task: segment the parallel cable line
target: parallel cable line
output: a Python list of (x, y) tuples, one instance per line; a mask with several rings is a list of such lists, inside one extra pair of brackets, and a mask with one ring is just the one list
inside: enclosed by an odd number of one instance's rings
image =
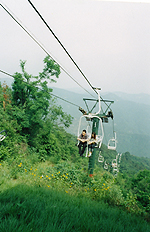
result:
[(66, 74), (77, 84), (89, 94), (93, 97), (94, 97), (91, 93), (78, 83), (65, 69), (64, 67), (63, 69), (63, 66), (59, 64), (60, 63), (55, 60), (57, 59), (54, 59), (52, 55), (48, 52), (47, 51), (39, 41), (38, 43), (38, 40), (32, 35), (31, 34), (20, 22), (17, 22), (19, 21), (15, 18), (16, 17), (11, 14), (13, 13), (10, 13), (10, 9), (8, 12), (8, 9), (1, 4), (0, 5), (11, 17), (27, 34), (32, 38), (45, 53), (51, 57), (53, 61), (55, 61)]
[[(75, 65), (79, 71), (88, 83), (94, 92), (97, 94), (96, 90), (95, 89), (84, 74), (80, 68), (71, 56), (67, 50), (58, 38), (50, 27), (39, 12), (30, 0), (28, 0), (28, 1), (33, 8), (42, 20), (49, 30), (53, 35), (58, 42), (61, 46), (72, 61)], [(108, 105), (105, 101), (104, 103), (108, 106)], [(100, 97), (102, 100), (104, 99), (100, 96)]]
[(58, 38), (50, 27), (39, 12), (30, 0), (28, 0), (28, 1), (33, 8), (42, 20), (49, 30), (53, 35), (58, 42), (64, 50), (74, 64), (85, 79), (93, 90), (97, 93), (89, 81), (80, 68), (71, 56), (67, 50)]
[[(52, 93), (48, 93), (51, 95), (64, 101), (79, 108), (80, 108), (80, 106), (67, 100)], [(2, 70), (0, 70), (0, 72), (4, 74), (14, 78), (14, 76)], [(21, 80), (23, 82), (28, 85), (30, 86), (32, 85), (28, 83), (23, 80)], [(16, 77), (15, 78), (19, 80), (20, 80), (20, 79)], [(41, 90), (38, 86), (37, 88), (40, 90)]]

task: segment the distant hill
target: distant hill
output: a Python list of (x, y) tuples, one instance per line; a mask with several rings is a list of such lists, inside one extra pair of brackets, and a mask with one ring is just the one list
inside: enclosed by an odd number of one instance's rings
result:
[(150, 105), (150, 95), (141, 93), (142, 94), (128, 94), (120, 92), (115, 92), (116, 95), (125, 100), (132, 101), (138, 103), (147, 104), (145, 105)]
[[(150, 95), (141, 94), (137, 95), (134, 95), (122, 93), (105, 93), (102, 95), (103, 99), (114, 100), (114, 104), (112, 104), (112, 109), (114, 114), (115, 130), (117, 134), (117, 142), (118, 140), (117, 149), (118, 152), (124, 152), (129, 151), (133, 155), (144, 157), (150, 157), (150, 105), (147, 99), (150, 99)], [(82, 115), (78, 108), (58, 99), (58, 104), (62, 105), (64, 111), (71, 114), (74, 118), (73, 123), (67, 131), (75, 135), (77, 134), (79, 119)], [(87, 97), (86, 94), (81, 94), (68, 91), (63, 89), (53, 88), (53, 93), (64, 98), (65, 99), (70, 101), (86, 109), (86, 107), (83, 101), (83, 97)], [(106, 145), (108, 141), (112, 136), (112, 122), (111, 118), (109, 121), (109, 125), (105, 124), (104, 125), (105, 136), (103, 141)]]

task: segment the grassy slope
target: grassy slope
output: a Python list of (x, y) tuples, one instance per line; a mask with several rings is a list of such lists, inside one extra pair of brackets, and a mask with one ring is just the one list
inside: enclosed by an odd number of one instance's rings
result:
[(31, 187), (21, 184), (23, 185), (17, 185), (13, 187), (8, 189), (0, 194), (0, 231), (15, 232), (29, 231), (40, 232), (45, 231), (43, 232), (56, 231), (60, 232), (81, 231), (85, 232), (88, 231), (120, 231), (118, 232), (127, 231), (134, 231), (139, 232), (143, 231), (147, 232), (150, 231), (150, 224), (147, 223), (142, 219), (138, 217), (122, 211), (116, 208), (112, 208), (103, 203), (98, 203), (91, 200), (87, 200), (86, 198), (79, 198), (70, 196), (66, 193), (59, 192), (51, 189), (41, 188), (33, 186)]
[[(127, 231), (146, 232), (150, 231), (150, 224), (140, 217), (125, 211), (121, 208), (115, 206), (111, 207), (103, 203), (103, 201), (98, 198), (105, 188), (105, 197), (109, 194), (112, 192), (113, 199), (119, 192), (115, 185), (113, 187), (113, 178), (110, 182), (104, 179), (104, 173), (98, 172), (94, 179), (93, 178), (91, 187), (87, 192), (84, 188), (88, 189), (87, 181), (85, 181), (87, 166), (87, 159), (77, 159), (78, 164), (76, 164), (65, 162), (57, 164), (57, 165), (50, 162), (40, 163), (35, 162), (31, 167), (30, 159), (27, 161), (22, 158), (22, 163), (18, 162), (12, 166), (2, 162), (0, 166), (1, 170), (0, 177), (0, 232), (20, 232), (24, 231), (45, 232), (53, 231), (57, 232), (78, 231), (112, 231), (116, 232)], [(112, 189), (109, 193), (106, 187), (111, 184), (112, 180)], [(107, 179), (108, 179), (113, 177), (107, 175)], [(102, 182), (98, 182), (101, 178)], [(120, 199), (118, 195), (117, 201)], [(12, 178), (13, 175), (16, 179)], [(101, 185), (103, 185), (101, 190)]]

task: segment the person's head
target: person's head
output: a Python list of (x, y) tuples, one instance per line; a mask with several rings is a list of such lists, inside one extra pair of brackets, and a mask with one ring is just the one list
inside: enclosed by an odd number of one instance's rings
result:
[(83, 130), (82, 133), (83, 137), (86, 133), (86, 130)]
[(96, 139), (96, 133), (94, 132), (92, 132), (91, 137), (92, 138)]

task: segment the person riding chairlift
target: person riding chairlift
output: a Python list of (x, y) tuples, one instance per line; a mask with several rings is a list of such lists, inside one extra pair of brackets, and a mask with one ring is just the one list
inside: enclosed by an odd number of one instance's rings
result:
[(97, 140), (96, 139), (96, 133), (94, 132), (92, 132), (90, 140), (88, 142), (88, 149), (89, 153), (88, 157), (90, 157), (92, 154), (93, 150), (96, 145)]
[(86, 130), (83, 130), (81, 135), (76, 139), (80, 141), (79, 142), (78, 148), (79, 146), (79, 152), (80, 156), (83, 156), (85, 150), (87, 146), (87, 141), (88, 141), (87, 137)]

